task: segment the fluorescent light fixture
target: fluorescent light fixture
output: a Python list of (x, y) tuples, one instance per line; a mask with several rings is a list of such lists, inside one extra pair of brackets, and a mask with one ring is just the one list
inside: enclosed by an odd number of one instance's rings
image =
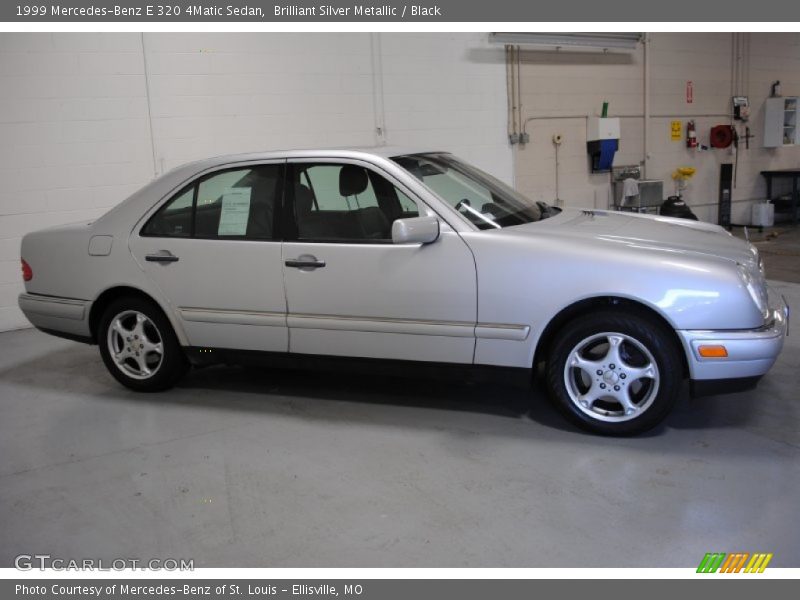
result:
[(490, 43), (526, 46), (537, 46), (559, 50), (604, 50), (630, 51), (634, 50), (642, 39), (642, 34), (625, 32), (613, 33), (544, 33), (522, 32), (510, 33), (491, 33), (489, 38)]

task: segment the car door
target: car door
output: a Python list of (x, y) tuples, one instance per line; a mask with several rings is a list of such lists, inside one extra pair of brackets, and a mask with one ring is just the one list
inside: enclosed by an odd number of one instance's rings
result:
[(477, 292), (474, 260), (468, 247), (448, 225), (441, 221), (439, 238), (431, 244), (392, 244), (390, 227), (395, 219), (434, 214), (402, 185), (365, 162), (297, 160), (287, 164), (286, 202), (286, 240), (282, 246), (291, 353), (459, 363), (472, 363), (474, 353)]
[(179, 318), (191, 346), (286, 352), (289, 348), (282, 266), (280, 223), (284, 160), (222, 168), (206, 174), (193, 181), (160, 206), (132, 236), (130, 246), (134, 257), (160, 290)]

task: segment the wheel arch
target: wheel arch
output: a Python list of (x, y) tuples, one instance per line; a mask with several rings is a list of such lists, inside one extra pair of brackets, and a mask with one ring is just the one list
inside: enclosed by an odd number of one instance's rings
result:
[(92, 302), (89, 315), (89, 326), (91, 338), (93, 343), (97, 343), (98, 335), (98, 330), (101, 318), (107, 307), (116, 300), (122, 297), (137, 297), (153, 303), (162, 313), (172, 326), (174, 332), (182, 346), (185, 338), (182, 330), (178, 325), (168, 310), (154, 297), (141, 289), (127, 285), (118, 285), (108, 288), (100, 293), (96, 299)]
[(533, 362), (534, 370), (539, 363), (547, 360), (551, 347), (559, 332), (566, 324), (570, 320), (601, 309), (609, 309), (627, 312), (633, 312), (659, 323), (669, 334), (680, 351), (684, 377), (688, 377), (689, 373), (688, 363), (683, 342), (673, 326), (663, 315), (653, 308), (641, 302), (620, 296), (606, 295), (582, 299), (564, 308), (553, 317), (548, 323), (537, 340)]

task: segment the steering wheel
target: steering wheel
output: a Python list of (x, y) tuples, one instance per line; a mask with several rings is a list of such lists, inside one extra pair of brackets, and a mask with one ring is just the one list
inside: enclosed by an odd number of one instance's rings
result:
[(460, 211), (460, 210), (462, 206), (471, 207), (471, 203), (469, 199), (465, 198), (461, 200), (455, 205), (455, 211)]

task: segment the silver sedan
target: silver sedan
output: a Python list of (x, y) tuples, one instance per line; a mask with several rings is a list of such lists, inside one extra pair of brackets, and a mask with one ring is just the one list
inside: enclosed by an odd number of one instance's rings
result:
[(752, 386), (775, 363), (787, 331), (788, 310), (782, 299), (769, 292), (756, 248), (712, 224), (599, 210), (563, 210), (528, 199), (491, 176), (448, 153), (377, 149), (274, 152), (220, 157), (185, 165), (161, 176), (94, 222), (58, 227), (25, 235), (21, 253), (26, 290), (18, 301), (28, 319), (42, 331), (98, 345), (111, 375), (132, 390), (165, 391), (191, 367), (224, 362), (256, 362), (287, 367), (364, 368), (412, 373), (431, 372), (530, 382), (540, 363), (554, 404), (575, 424), (598, 433), (625, 435), (647, 430), (662, 420), (675, 402), (684, 379), (690, 379), (693, 393), (715, 393)]

